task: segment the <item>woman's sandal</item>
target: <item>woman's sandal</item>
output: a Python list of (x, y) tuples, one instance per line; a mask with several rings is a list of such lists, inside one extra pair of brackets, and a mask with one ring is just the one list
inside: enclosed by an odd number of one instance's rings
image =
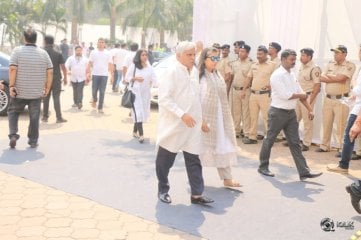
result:
[(139, 138), (139, 142), (142, 143), (144, 142), (144, 136), (140, 136)]
[(225, 180), (224, 182), (224, 186), (227, 187), (232, 187), (230, 188), (235, 187), (242, 187), (242, 185), (238, 182), (236, 182), (232, 180)]

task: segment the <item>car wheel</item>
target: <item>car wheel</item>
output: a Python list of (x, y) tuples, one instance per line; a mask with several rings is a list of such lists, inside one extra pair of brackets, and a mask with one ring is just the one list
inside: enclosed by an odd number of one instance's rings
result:
[(7, 110), (9, 105), (10, 98), (9, 94), (9, 90), (7, 86), (5, 84), (4, 89), (5, 90), (0, 90), (0, 115), (3, 116), (7, 114)]

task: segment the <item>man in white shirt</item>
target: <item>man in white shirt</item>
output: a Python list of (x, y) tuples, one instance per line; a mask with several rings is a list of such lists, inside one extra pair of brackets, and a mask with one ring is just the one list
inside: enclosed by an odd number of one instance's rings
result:
[(313, 119), (314, 115), (313, 111), (307, 100), (307, 95), (302, 89), (291, 70), (295, 65), (297, 55), (295, 51), (290, 49), (285, 49), (281, 55), (281, 66), (271, 74), (270, 84), (272, 89), (271, 94), (271, 101), (270, 108), (268, 112), (268, 127), (267, 134), (263, 142), (260, 154), (260, 164), (258, 172), (266, 176), (274, 177), (275, 176), (269, 169), (269, 160), (271, 152), (271, 149), (280, 131), (283, 130), (286, 136), (290, 150), (298, 171), (301, 182), (302, 181), (308, 178), (314, 178), (323, 174), (321, 173), (311, 173), (306, 161), (302, 154), (301, 147), (299, 144), (300, 140), (298, 131), (299, 127), (295, 110), (298, 99), (307, 108), (309, 118)]
[(112, 87), (113, 92), (119, 92), (119, 85), (122, 79), (123, 73), (122, 75), (123, 68), (123, 64), (128, 53), (129, 52), (125, 49), (126, 45), (125, 43), (121, 44), (116, 44), (115, 47), (112, 51), (114, 66), (115, 68), (114, 73), (114, 77)]
[(201, 163), (199, 158), (201, 139), (201, 130), (202, 118), (199, 79), (198, 72), (194, 66), (195, 58), (195, 44), (190, 42), (180, 42), (176, 49), (177, 61), (165, 74), (159, 85), (159, 116), (157, 140), (157, 144), (159, 147), (156, 159), (156, 172), (158, 180), (158, 197), (160, 201), (170, 204), (171, 200), (170, 196), (168, 192), (170, 188), (168, 178), (169, 170), (173, 166), (177, 152), (183, 151), (187, 173), (191, 189), (191, 203), (196, 204), (207, 204), (214, 201), (202, 195), (204, 188)]
[(75, 49), (75, 54), (68, 58), (66, 61), (65, 65), (68, 70), (68, 73), (72, 74), (71, 75), (71, 81), (73, 89), (73, 103), (74, 101), (73, 107), (78, 107), (79, 111), (82, 107), (83, 93), (84, 83), (85, 85), (85, 80), (90, 81), (87, 77), (86, 71), (88, 63), (88, 59), (84, 56), (83, 55), (83, 50), (81, 46), (76, 46)]
[(130, 50), (127, 54), (123, 62), (122, 66), (123, 70), (122, 71), (123, 75), (123, 79), (124, 79), (126, 74), (129, 67), (133, 62), (134, 56), (135, 56), (137, 51), (139, 47), (140, 46), (136, 43), (134, 43), (130, 45)]
[[(87, 74), (90, 78), (90, 73), (92, 76), (92, 107), (95, 109), (98, 101), (98, 112), (103, 114), (103, 106), (105, 93), (109, 72), (112, 73), (113, 71), (113, 61), (111, 53), (105, 48), (105, 40), (102, 38), (98, 38), (97, 49), (92, 51), (89, 57), (89, 61), (87, 69)], [(98, 100), (98, 91), (99, 93), (99, 103)]]

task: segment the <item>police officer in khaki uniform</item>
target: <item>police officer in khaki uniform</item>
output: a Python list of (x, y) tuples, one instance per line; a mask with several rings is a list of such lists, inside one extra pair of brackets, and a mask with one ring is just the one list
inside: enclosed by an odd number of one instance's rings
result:
[(264, 130), (265, 134), (267, 131), (267, 115), (270, 103), (270, 77), (276, 67), (274, 62), (268, 60), (267, 55), (268, 51), (266, 47), (261, 45), (257, 50), (257, 62), (253, 63), (249, 72), (242, 91), (242, 98), (245, 98), (246, 94), (246, 88), (250, 86), (251, 92), (249, 103), (251, 125), (249, 134), (248, 138), (243, 138), (243, 143), (248, 144), (257, 144), (257, 136), (258, 120), (259, 112), (261, 111), (263, 120)]
[(268, 55), (270, 56), (270, 60), (274, 62), (276, 65), (276, 67), (279, 67), (281, 65), (281, 61), (279, 57), (278, 58), (278, 54), (281, 50), (281, 45), (279, 43), (275, 42), (271, 42), (270, 44), (269, 42)]
[[(313, 110), (318, 93), (320, 92), (321, 85), (320, 81), (321, 71), (320, 67), (316, 66), (312, 60), (314, 51), (310, 48), (304, 48), (300, 51), (301, 55), (300, 59), (301, 63), (301, 66), (299, 70), (298, 79), (300, 85), (303, 90), (308, 96), (307, 100), (312, 108)], [(302, 119), (304, 124), (304, 131), (303, 142), (301, 146), (301, 151), (308, 151), (310, 146), (312, 142), (313, 130), (313, 121), (309, 119), (308, 115), (308, 111), (302, 103), (298, 102), (296, 109), (297, 118), (298, 122)]]
[[(233, 79), (230, 92), (230, 100), (231, 110), (235, 128), (236, 137), (238, 138), (241, 134), (241, 132), (243, 130), (244, 137), (248, 137), (249, 133), (250, 125), (250, 119), (249, 104), (250, 90), (248, 86), (244, 91), (245, 95), (242, 99), (241, 95), (248, 73), (252, 64), (252, 62), (249, 57), (249, 53), (252, 48), (248, 45), (245, 44), (240, 47), (239, 54), (239, 59), (233, 63)], [(242, 130), (241, 129), (241, 123), (242, 125)]]
[(355, 66), (353, 63), (346, 60), (347, 53), (347, 49), (344, 45), (339, 45), (335, 48), (330, 50), (334, 52), (334, 61), (331, 61), (327, 64), (325, 69), (321, 76), (320, 81), (326, 83), (326, 97), (324, 98), (323, 109), (323, 134), (322, 143), (316, 151), (319, 152), (326, 152), (330, 151), (330, 144), (333, 125), (334, 121), (335, 121), (337, 127), (336, 132), (338, 148), (342, 148), (343, 142), (342, 138), (350, 108), (346, 104), (342, 103), (342, 97), (348, 97), (350, 90), (350, 83), (355, 70)]
[(226, 44), (225, 44), (221, 47), (222, 55), (221, 60), (217, 63), (216, 68), (217, 70), (221, 75), (224, 79), (227, 87), (227, 95), (229, 95), (230, 87), (231, 87), (232, 73), (232, 69), (230, 65), (229, 53), (230, 51), (230, 45)]

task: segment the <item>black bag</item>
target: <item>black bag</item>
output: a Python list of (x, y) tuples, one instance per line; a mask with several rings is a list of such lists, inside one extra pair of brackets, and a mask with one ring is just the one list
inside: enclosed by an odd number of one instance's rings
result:
[[(125, 93), (124, 91), (121, 101), (121, 106), (125, 107), (126, 108), (133, 108), (133, 106), (135, 99), (135, 94), (131, 91), (133, 90), (128, 89), (128, 85), (125, 89)], [(133, 82), (132, 85), (133, 87)]]
[[(135, 95), (132, 91), (132, 90), (127, 87), (129, 86), (126, 86), (126, 87), (121, 100), (121, 106), (125, 107), (126, 108), (133, 108), (134, 103), (135, 99)], [(133, 78), (135, 75), (136, 67), (134, 66)], [(131, 86), (132, 87), (133, 87), (134, 81), (132, 81)]]

